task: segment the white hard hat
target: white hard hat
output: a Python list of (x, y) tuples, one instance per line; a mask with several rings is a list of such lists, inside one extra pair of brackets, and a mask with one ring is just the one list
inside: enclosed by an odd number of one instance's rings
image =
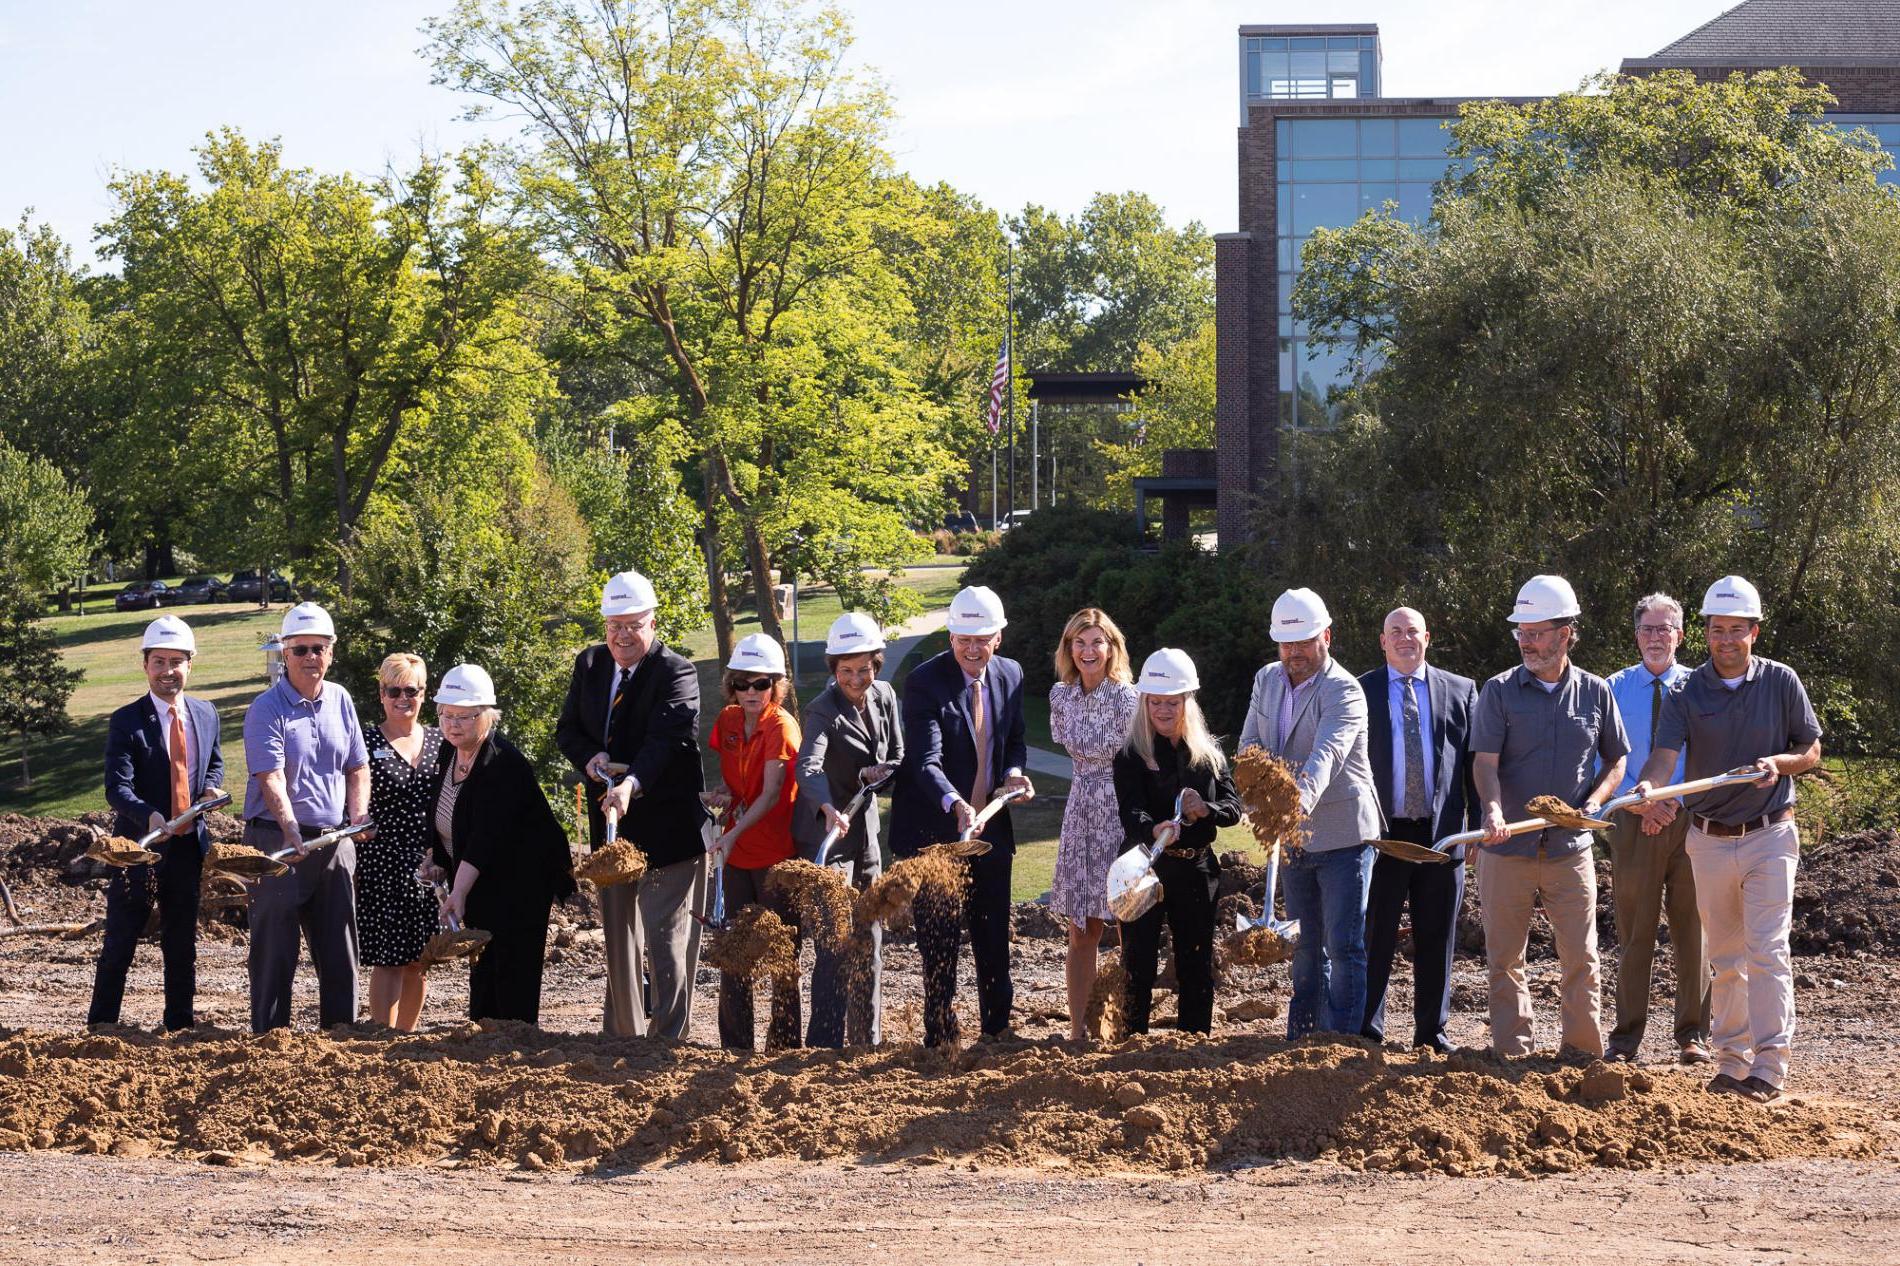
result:
[(1757, 620), (1762, 619), (1762, 607), (1759, 592), (1747, 579), (1731, 574), (1719, 580), (1706, 591), (1701, 610), (1703, 616), (1731, 616)]
[(295, 636), (321, 636), (334, 639), (336, 635), (331, 616), (323, 607), (313, 602), (303, 602), (294, 606), (285, 614), (279, 635), (286, 640)]
[(992, 589), (984, 586), (971, 586), (960, 590), (949, 605), (948, 630), (951, 635), (989, 635), (1001, 632), (1007, 625), (1002, 602)]
[(1299, 588), (1285, 591), (1274, 603), (1271, 616), (1271, 638), (1277, 642), (1295, 642), (1309, 640), (1331, 626), (1332, 620), (1323, 600), (1311, 589)]
[(155, 619), (146, 626), (141, 645), (142, 650), (163, 649), (182, 651), (187, 654), (195, 654), (195, 638), (189, 626), (181, 619), (175, 616), (166, 615)]
[(785, 673), (785, 654), (779, 643), (764, 633), (755, 633), (745, 637), (736, 644), (726, 667), (733, 670), (761, 672), (781, 675)]
[(478, 665), (462, 664), (451, 669), (441, 678), (433, 702), (439, 706), (496, 706), (496, 697), (494, 683), (489, 673)]
[(1537, 575), (1525, 582), (1518, 592), (1509, 622), (1521, 624), (1576, 617), (1580, 615), (1580, 607), (1574, 590), (1567, 580), (1558, 575)]
[(1187, 653), (1177, 648), (1161, 648), (1150, 654), (1144, 661), (1137, 684), (1137, 690), (1142, 694), (1169, 696), (1186, 694), (1197, 690), (1199, 685), (1197, 670)]
[(885, 649), (886, 645), (881, 628), (875, 619), (862, 613), (847, 612), (834, 621), (828, 631), (825, 651), (826, 655), (852, 655)]
[(657, 609), (657, 596), (651, 582), (637, 571), (625, 571), (612, 577), (604, 588), (601, 603), (602, 617), (633, 615)]

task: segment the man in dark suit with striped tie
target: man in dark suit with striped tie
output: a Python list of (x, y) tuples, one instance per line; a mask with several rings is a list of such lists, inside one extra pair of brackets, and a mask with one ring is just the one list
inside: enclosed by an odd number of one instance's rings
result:
[[(105, 794), (116, 815), (114, 832), (127, 838), (139, 838), (221, 790), (223, 769), (217, 712), (210, 703), (184, 694), (195, 652), (195, 638), (183, 620), (164, 615), (147, 626), (141, 649), (149, 693), (111, 714), (103, 766)], [(172, 1031), (194, 1024), (195, 945), (202, 860), (210, 839), (202, 818), (173, 836), (163, 837), (151, 846), (161, 860), (116, 871), (107, 888), (106, 923), (87, 1024), (119, 1023), (125, 981), (138, 939), (147, 925), (154, 901), (159, 913), (165, 1001), (162, 1025)]]
[[(1442, 671), (1424, 662), (1430, 638), (1424, 617), (1412, 608), (1400, 608), (1387, 615), (1380, 639), (1387, 663), (1359, 678), (1369, 707), (1368, 754), (1378, 794), (1391, 837), (1422, 845), (1478, 825), (1477, 800), (1472, 788), (1468, 736), (1477, 687), (1471, 679)], [(1411, 908), (1414, 978), (1412, 1045), (1448, 1052), (1450, 978), (1465, 869), (1463, 848), (1451, 849), (1451, 863), (1415, 863), (1381, 853), (1375, 861), (1367, 905), (1367, 996), (1362, 1035), (1383, 1042), (1386, 1030), (1385, 1003), (1401, 914), (1408, 902)]]

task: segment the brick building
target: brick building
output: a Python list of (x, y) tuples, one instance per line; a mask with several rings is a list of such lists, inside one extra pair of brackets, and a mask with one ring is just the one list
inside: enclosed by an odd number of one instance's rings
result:
[[(1329, 393), (1355, 372), (1342, 351), (1310, 354), (1304, 331), (1291, 315), (1290, 292), (1304, 238), (1316, 227), (1338, 227), (1389, 201), (1409, 220), (1429, 215), (1433, 184), (1451, 170), (1443, 124), (1456, 116), (1466, 97), (1393, 98), (1381, 95), (1383, 50), (1374, 24), (1242, 26), (1239, 31), (1240, 94), (1238, 231), (1216, 236), (1217, 405), (1215, 450), (1184, 451), (1164, 468), (1196, 473), (1197, 479), (1157, 481), (1148, 496), (1215, 499), (1218, 537), (1226, 545), (1247, 539), (1257, 507), (1278, 485), (1281, 434), (1333, 422)], [(1683, 67), (1707, 78), (1794, 64), (1840, 99), (1835, 122), (1870, 129), (1890, 150), (1900, 151), (1900, 0), (1746, 0), (1651, 56), (1623, 61), (1620, 70), (1631, 75)], [(1186, 521), (1164, 511), (1164, 524)]]

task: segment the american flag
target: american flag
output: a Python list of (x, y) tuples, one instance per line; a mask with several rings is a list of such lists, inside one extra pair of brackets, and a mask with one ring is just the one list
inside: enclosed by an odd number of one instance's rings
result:
[(1002, 345), (991, 380), (989, 409), (987, 417), (987, 427), (992, 434), (997, 433), (1000, 425), (1005, 390), (1009, 380), (1009, 347), (1007, 338)]

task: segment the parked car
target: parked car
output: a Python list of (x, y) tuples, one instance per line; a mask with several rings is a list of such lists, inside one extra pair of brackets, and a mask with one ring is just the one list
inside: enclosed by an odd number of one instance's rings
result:
[(164, 582), (155, 580), (134, 582), (124, 587), (114, 599), (115, 610), (127, 610), (155, 609), (178, 602), (176, 591), (170, 589)]
[(943, 525), (946, 530), (953, 532), (976, 532), (982, 529), (975, 514), (968, 510), (948, 512), (944, 517)]
[(177, 602), (183, 604), (202, 604), (225, 601), (226, 585), (214, 576), (199, 575), (189, 577), (182, 581), (175, 591)]
[[(226, 601), (262, 601), (259, 573), (252, 568), (235, 573), (223, 592)], [(276, 572), (270, 572), (268, 581), (270, 601), (295, 601), (295, 592), (289, 580)]]

